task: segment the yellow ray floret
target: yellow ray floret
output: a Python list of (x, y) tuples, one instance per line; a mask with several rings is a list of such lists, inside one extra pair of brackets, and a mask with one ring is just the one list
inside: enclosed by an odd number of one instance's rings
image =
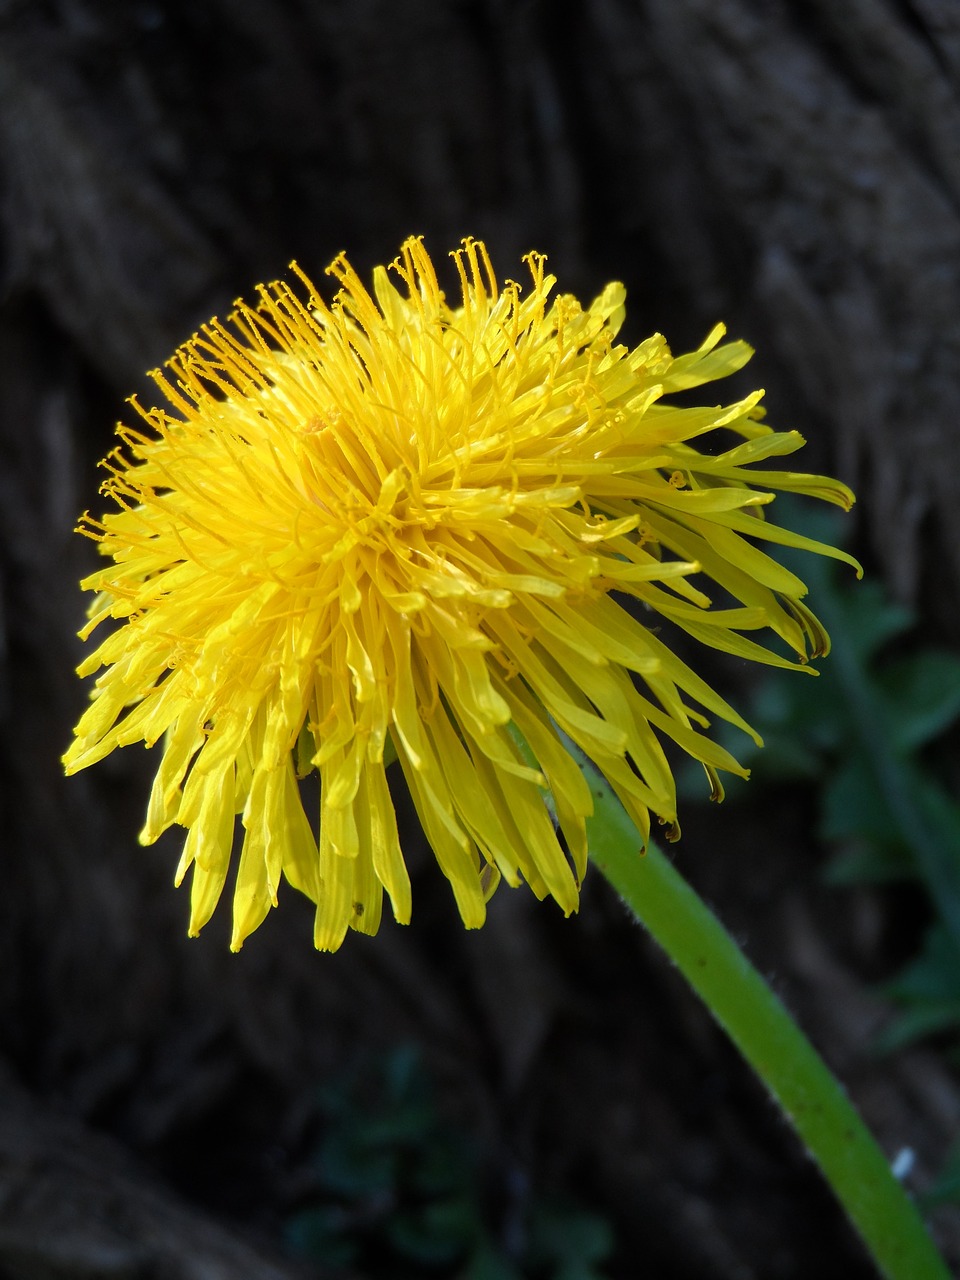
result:
[[(676, 794), (664, 738), (702, 762), (718, 797), (718, 770), (744, 771), (704, 730), (715, 715), (751, 732), (734, 710), (670, 649), (671, 624), (709, 645), (755, 660), (795, 666), (774, 647), (778, 638), (803, 662), (827, 648), (824, 630), (803, 604), (804, 584), (762, 549), (769, 542), (847, 557), (769, 523), (764, 510), (779, 488), (849, 506), (850, 491), (830, 478), (754, 468), (801, 446), (797, 433), (775, 433), (763, 423), (759, 392), (722, 407), (678, 407), (663, 398), (739, 370), (752, 352), (716, 328), (698, 350), (675, 358), (658, 334), (631, 350), (614, 342), (624, 314), (624, 287), (612, 283), (588, 309), (566, 294), (554, 298), (542, 255), (526, 256), (530, 285), (497, 284), (484, 245), (468, 239), (453, 255), (461, 301), (448, 305), (422, 241), (411, 238), (389, 270), (375, 270), (371, 295), (342, 255), (329, 268), (341, 290), (329, 305), (295, 266), (296, 283), (262, 286), (255, 307), (239, 301), (227, 324), (214, 319), (151, 376), (171, 408), (133, 406), (142, 424), (120, 427), (103, 490), (116, 509), (81, 523), (110, 563), (81, 584), (96, 593), (84, 638), (108, 618), (119, 623), (79, 669), (85, 675), (103, 668), (64, 764), (71, 773), (132, 742), (164, 743), (141, 838), (147, 844), (174, 822), (188, 829), (177, 881), (192, 867), (192, 935), (211, 917), (229, 873), (238, 815), (243, 832), (234, 888), (234, 948), (263, 921), (285, 880), (316, 902), (316, 946), (336, 950), (349, 928), (375, 933), (385, 889), (397, 920), (410, 920), (411, 892), (385, 769), (395, 758), (467, 927), (483, 924), (486, 901), (500, 877), (576, 910), (592, 802), (575, 753), (594, 760), (645, 835), (652, 815), (676, 834)], [(298, 780), (319, 773), (319, 812), (307, 817)], [(691, 443), (713, 432), (707, 454)]]

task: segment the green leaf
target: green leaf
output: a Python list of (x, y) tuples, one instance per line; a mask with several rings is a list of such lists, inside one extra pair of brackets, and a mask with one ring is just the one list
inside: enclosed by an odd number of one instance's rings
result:
[(960, 1202), (960, 1144), (954, 1144), (939, 1175), (931, 1186), (918, 1198), (921, 1209), (925, 1214), (943, 1204)]
[[(916, 622), (914, 614), (907, 608), (889, 600), (882, 583), (866, 581), (857, 585), (856, 593), (844, 593), (845, 635), (861, 665), (866, 665), (891, 640), (909, 630)], [(835, 598), (840, 598), (834, 585), (835, 575), (831, 573), (829, 587), (818, 589)]]
[(907, 850), (900, 844), (880, 845), (865, 843), (849, 848), (831, 860), (822, 873), (823, 882), (835, 886), (846, 886), (858, 884), (884, 884), (916, 878), (917, 871)]
[(297, 1256), (321, 1263), (331, 1268), (346, 1267), (353, 1263), (357, 1255), (356, 1245), (346, 1236), (343, 1210), (333, 1206), (322, 1206), (304, 1210), (293, 1215), (285, 1224), (283, 1235), (286, 1248)]
[(879, 1054), (889, 1054), (905, 1048), (923, 1038), (949, 1029), (960, 1024), (960, 1002), (935, 1002), (931, 1001), (916, 1005), (898, 1014), (894, 1019), (877, 1037), (874, 1043), (874, 1051)]
[(371, 1146), (382, 1145), (397, 1145), (407, 1142), (417, 1142), (435, 1123), (433, 1107), (428, 1101), (407, 1100), (395, 1103), (389, 1108), (381, 1104), (383, 1108), (366, 1117), (361, 1129), (365, 1143)]
[(597, 1276), (593, 1265), (603, 1262), (612, 1251), (614, 1243), (613, 1231), (606, 1219), (558, 1201), (546, 1201), (536, 1206), (531, 1216), (529, 1254), (532, 1266), (554, 1265), (556, 1280), (592, 1280)]
[(922, 873), (940, 918), (953, 935), (956, 946), (960, 947), (960, 808), (936, 780), (917, 768), (908, 770), (904, 765), (904, 786), (909, 788), (912, 797), (910, 830), (911, 844), (915, 864)]
[(822, 776), (825, 766), (821, 751), (806, 744), (798, 732), (779, 730), (769, 731), (759, 718), (756, 722), (764, 739), (763, 750), (732, 751), (742, 763), (751, 769), (751, 776), (755, 779), (772, 782), (814, 781)]
[(464, 1191), (473, 1183), (475, 1163), (467, 1142), (454, 1135), (438, 1130), (417, 1152), (417, 1157), (408, 1174), (409, 1186), (420, 1196), (436, 1197)]
[(801, 738), (808, 747), (819, 753), (837, 750), (848, 735), (848, 730), (844, 720), (836, 714), (838, 691), (835, 687), (835, 674), (828, 663), (816, 669), (819, 673), (816, 680), (802, 680), (791, 676), (769, 677), (760, 684), (755, 694), (751, 711), (751, 722), (761, 729), (762, 737)]
[(960, 715), (960, 656), (947, 651), (928, 649), (888, 665), (882, 673), (881, 682), (888, 704), (893, 749), (900, 754), (909, 754), (944, 732)]
[(493, 1248), (488, 1240), (483, 1240), (471, 1257), (464, 1273), (464, 1280), (523, 1280), (521, 1272), (499, 1251)]
[[(883, 648), (915, 624), (910, 611), (889, 600), (881, 583), (861, 583), (854, 592), (845, 589), (834, 564), (785, 551), (780, 558), (809, 583), (811, 604), (830, 632), (834, 646), (818, 682), (797, 682), (780, 676), (768, 678), (755, 696), (748, 718), (775, 750), (769, 768), (759, 754), (754, 777), (821, 778), (819, 836), (843, 848), (825, 875), (831, 883), (877, 882), (913, 877), (928, 891), (940, 923), (921, 954), (886, 990), (902, 1007), (880, 1042), (887, 1050), (960, 1023), (960, 809), (927, 763), (916, 756), (960, 717), (960, 653), (926, 647), (882, 664)], [(837, 538), (828, 523), (777, 499), (786, 522), (825, 542)], [(795, 745), (784, 751), (779, 743), (792, 737)]]
[(900, 974), (881, 988), (885, 995), (902, 1006), (902, 1010), (878, 1039), (876, 1047), (881, 1052), (891, 1052), (927, 1035), (960, 1025), (960, 945), (952, 933), (941, 924), (936, 924), (928, 930), (921, 953), (903, 969)]
[(888, 996), (898, 1001), (911, 1001), (928, 1000), (938, 1002), (953, 1000), (960, 1004), (960, 947), (952, 934), (940, 924), (931, 927), (926, 934), (921, 952), (897, 977), (886, 984), (883, 989)]
[(588, 826), (591, 860), (692, 985), (776, 1098), (832, 1185), (883, 1274), (903, 1280), (946, 1280), (949, 1274), (910, 1199), (893, 1176), (888, 1158), (868, 1132), (843, 1091), (782, 1005), (725, 929), (651, 841), (641, 857), (639, 834), (613, 800), (601, 778), (587, 770), (598, 803)]
[(324, 1188), (349, 1198), (366, 1197), (391, 1190), (395, 1184), (397, 1169), (396, 1153), (393, 1149), (370, 1144), (363, 1133), (352, 1127), (343, 1127), (335, 1130), (328, 1135), (321, 1148), (319, 1163), (319, 1173)]
[(858, 836), (883, 847), (897, 842), (897, 824), (871, 763), (863, 754), (851, 752), (842, 762), (837, 764), (829, 773), (821, 794), (820, 834), (826, 841), (844, 841)]
[(435, 1266), (452, 1264), (464, 1256), (482, 1229), (475, 1206), (463, 1196), (432, 1202), (421, 1208), (393, 1215), (388, 1221), (387, 1236), (398, 1253), (424, 1265)]

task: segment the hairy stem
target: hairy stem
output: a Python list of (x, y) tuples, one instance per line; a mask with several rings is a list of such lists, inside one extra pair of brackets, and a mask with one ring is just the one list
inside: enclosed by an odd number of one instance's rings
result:
[(591, 770), (589, 775), (597, 806), (589, 830), (591, 859), (635, 915), (675, 963), (769, 1089), (824, 1174), (884, 1276), (894, 1280), (949, 1280), (949, 1273), (911, 1200), (893, 1175), (887, 1159), (829, 1070), (777, 997), (717, 919), (659, 850), (652, 846), (640, 857), (640, 836), (601, 778)]

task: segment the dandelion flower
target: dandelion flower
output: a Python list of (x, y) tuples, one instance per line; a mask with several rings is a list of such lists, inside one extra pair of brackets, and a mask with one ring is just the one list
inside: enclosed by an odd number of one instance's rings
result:
[[(770, 542), (843, 556), (763, 518), (776, 489), (805, 493), (848, 507), (853, 495), (829, 478), (755, 467), (801, 446), (797, 432), (776, 433), (763, 423), (759, 391), (724, 407), (680, 407), (668, 397), (738, 371), (752, 352), (717, 326), (696, 351), (675, 357), (659, 334), (631, 350), (614, 342), (624, 316), (624, 287), (614, 282), (586, 309), (571, 295), (556, 295), (541, 254), (525, 257), (530, 283), (498, 285), (483, 243), (468, 239), (453, 255), (461, 299), (448, 304), (423, 242), (411, 237), (390, 269), (375, 269), (371, 294), (342, 255), (328, 269), (341, 288), (329, 304), (294, 265), (296, 283), (261, 286), (256, 306), (238, 302), (227, 324), (213, 319), (151, 377), (170, 408), (134, 406), (140, 425), (118, 425), (119, 445), (104, 462), (109, 513), (80, 523), (110, 563), (81, 583), (96, 594), (82, 638), (109, 619), (117, 624), (78, 670), (84, 676), (104, 667), (63, 763), (72, 774), (130, 743), (163, 744), (141, 841), (149, 844), (174, 822), (188, 830), (176, 882), (192, 867), (191, 935), (208, 921), (225, 887), (239, 814), (244, 829), (233, 895), (234, 949), (263, 921), (285, 880), (316, 902), (315, 946), (334, 951), (349, 928), (375, 933), (385, 889), (397, 921), (409, 921), (412, 897), (386, 771), (397, 760), (428, 840), (468, 928), (483, 924), (486, 902), (500, 877), (574, 911), (586, 865), (591, 794), (577, 760), (587, 756), (610, 783), (646, 840), (653, 817), (677, 835), (676, 791), (664, 739), (703, 763), (715, 797), (722, 795), (718, 771), (745, 772), (706, 732), (710, 716), (751, 728), (669, 645), (677, 631), (748, 660), (791, 666), (827, 651), (827, 635), (803, 601), (805, 584), (762, 549)], [(307, 817), (298, 780), (319, 773), (319, 812)]]

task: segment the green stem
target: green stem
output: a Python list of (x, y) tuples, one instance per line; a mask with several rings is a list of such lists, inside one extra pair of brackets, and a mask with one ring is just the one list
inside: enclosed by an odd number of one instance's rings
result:
[(892, 1280), (949, 1280), (949, 1273), (908, 1196), (892, 1173), (886, 1158), (831, 1073), (776, 996), (707, 906), (653, 845), (640, 857), (640, 837), (625, 813), (596, 774), (589, 778), (596, 797), (596, 813), (590, 824), (591, 859), (688, 980), (774, 1096), (813, 1156), (872, 1254), (882, 1274)]

